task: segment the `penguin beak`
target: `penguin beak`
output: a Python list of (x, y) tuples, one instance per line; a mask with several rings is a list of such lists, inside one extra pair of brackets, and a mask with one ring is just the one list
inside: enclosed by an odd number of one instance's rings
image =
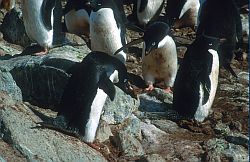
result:
[(145, 47), (146, 45), (145, 50), (145, 55), (148, 55), (152, 50), (156, 49), (155, 42), (152, 43), (154, 44), (150, 44), (146, 43), (146, 44)]
[(143, 38), (139, 38), (139, 39), (134, 40), (131, 42), (125, 45), (119, 49), (113, 54), (116, 55), (121, 51), (129, 47), (140, 43), (144, 41)]
[(138, 99), (138, 96), (136, 94), (134, 89), (129, 82), (128, 80), (125, 84), (125, 88), (126, 92), (124, 93), (126, 93), (132, 97), (133, 98)]

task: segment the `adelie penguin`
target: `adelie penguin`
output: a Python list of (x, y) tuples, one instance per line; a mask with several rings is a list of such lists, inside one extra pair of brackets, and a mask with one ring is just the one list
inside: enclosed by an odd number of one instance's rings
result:
[(89, 20), (90, 16), (91, 8), (89, 4), (90, 3), (89, 0), (68, 0), (64, 10), (64, 31), (78, 35), (84, 35), (89, 36)]
[(82, 140), (87, 143), (93, 143), (94, 141), (102, 110), (106, 100), (107, 96), (113, 101), (116, 93), (114, 83), (124, 91), (130, 94), (131, 90), (127, 79), (127, 71), (125, 65), (117, 59), (105, 53), (101, 52), (91, 52), (84, 58), (82, 62), (76, 65), (71, 71), (72, 74), (65, 88), (59, 104), (57, 108), (58, 112), (57, 116), (52, 123), (48, 123), (44, 122), (40, 123), (41, 125), (55, 129), (62, 130), (62, 131), (76, 136)]
[[(123, 6), (120, 0), (90, 0), (90, 4), (92, 8), (90, 15), (90, 30), (91, 50), (94, 51), (100, 51), (113, 55), (114, 52), (120, 48), (126, 43), (125, 40), (125, 35), (126, 29), (125, 27), (126, 17), (125, 13), (123, 9)], [(118, 55), (114, 57), (116, 57), (125, 64), (126, 58), (126, 54), (124, 51), (120, 51)]]
[(194, 119), (201, 122), (208, 116), (215, 97), (218, 82), (219, 66), (219, 59), (217, 51), (220, 43), (224, 39), (213, 38), (215, 37), (209, 37), (205, 35), (200, 35), (202, 36), (197, 37), (195, 41), (189, 46), (186, 52), (182, 63), (179, 68), (176, 78), (174, 86), (173, 97), (173, 109), (177, 111), (180, 116), (185, 119)]
[(53, 40), (53, 24), (54, 20), (53, 11), (55, 7), (56, 3), (56, 0), (22, 0), (22, 7), (23, 19), (26, 32), (30, 39), (37, 42), (42, 48), (43, 48), (41, 52), (38, 52), (34, 54), (37, 55), (43, 55), (48, 53), (49, 48), (53, 47), (52, 46)]
[(177, 71), (177, 55), (176, 46), (174, 41), (170, 35), (170, 26), (163, 22), (154, 22), (148, 26), (145, 31), (143, 37), (133, 41), (129, 43), (117, 51), (116, 53), (123, 49), (136, 44), (143, 42), (142, 59), (142, 74), (145, 81), (148, 86), (147, 91), (151, 91), (154, 87), (153, 85), (157, 79), (159, 81), (164, 81), (165, 87), (166, 92), (171, 92), (171, 88), (174, 83)]
[(0, 8), (3, 8), (7, 10), (8, 11), (10, 11), (13, 7), (14, 9), (15, 4), (15, 0), (0, 0)]
[(233, 58), (233, 52), (235, 48), (242, 48), (243, 40), (242, 29), (242, 25), (240, 15), (234, 0), (206, 0), (203, 4), (200, 13), (199, 20), (200, 22), (197, 31), (197, 36), (202, 35), (202, 33), (206, 33), (209, 36), (221, 38), (225, 38), (227, 40), (219, 46), (218, 52), (220, 60), (220, 64), (226, 69), (231, 72), (231, 74), (237, 78), (236, 74), (233, 70), (230, 65), (231, 61)]
[(166, 18), (168, 23), (175, 28), (190, 27), (191, 27), (194, 29), (196, 28), (197, 24), (198, 16), (198, 12), (200, 7), (200, 3), (199, 0), (168, 0), (167, 3), (167, 5), (165, 9), (166, 13)]

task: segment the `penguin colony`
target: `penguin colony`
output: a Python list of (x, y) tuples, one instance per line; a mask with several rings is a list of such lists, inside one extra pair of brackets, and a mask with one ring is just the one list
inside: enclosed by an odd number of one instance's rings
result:
[[(123, 8), (123, 2), (119, 0), (68, 0), (64, 10), (64, 25), (65, 31), (79, 35), (84, 35), (90, 38), (92, 52), (73, 68), (72, 74), (65, 88), (58, 109), (58, 115), (54, 122), (50, 123), (43, 122), (39, 124), (46, 126), (57, 127), (58, 120), (62, 121), (64, 125), (64, 129), (74, 133), (84, 141), (88, 143), (93, 143), (101, 114), (107, 96), (114, 101), (115, 93), (114, 83), (125, 92), (130, 94), (132, 89), (128, 82), (128, 77), (126, 67), (126, 48), (133, 45), (143, 42), (142, 55), (142, 75), (147, 85), (146, 91), (153, 91), (155, 81), (164, 81), (166, 93), (173, 93), (173, 109), (176, 110), (177, 115), (187, 119), (194, 119), (202, 123), (209, 114), (216, 92), (219, 74), (219, 66), (221, 65), (227, 69), (237, 78), (230, 65), (235, 47), (241, 47), (242, 41), (242, 28), (238, 10), (234, 0), (208, 0), (200, 2), (199, 0), (141, 0), (133, 1), (133, 11), (132, 15), (136, 17), (132, 23), (140, 29), (144, 35), (140, 38), (127, 43), (126, 37), (126, 25), (128, 21)], [(53, 47), (53, 35), (54, 31), (53, 26), (54, 19), (53, 14), (56, 0), (22, 0), (22, 4), (23, 18), (26, 31), (29, 37), (38, 43), (44, 50), (37, 54), (47, 54), (49, 49)], [(176, 46), (174, 39), (171, 35), (171, 28), (180, 28), (187, 26), (193, 28), (197, 33), (196, 40), (188, 47), (183, 60), (178, 69)], [(159, 18), (166, 3), (164, 18), (160, 19)], [(5, 6), (6, 1), (2, 0), (0, 6)]]

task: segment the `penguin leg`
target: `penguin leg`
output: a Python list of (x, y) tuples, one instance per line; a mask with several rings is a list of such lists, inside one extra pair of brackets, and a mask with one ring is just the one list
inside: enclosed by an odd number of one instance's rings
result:
[(144, 79), (146, 83), (148, 86), (149, 87), (145, 88), (145, 90), (150, 92), (150, 90), (151, 92), (154, 88), (153, 84), (155, 83), (155, 79), (153, 75), (149, 74), (146, 74), (144, 77)]
[(45, 48), (41, 51), (34, 53), (34, 55), (39, 56), (45, 55), (48, 54), (49, 50), (48, 47), (43, 47)]
[(163, 89), (165, 90), (164, 91), (167, 93), (173, 93), (171, 89), (171, 87), (167, 87)]

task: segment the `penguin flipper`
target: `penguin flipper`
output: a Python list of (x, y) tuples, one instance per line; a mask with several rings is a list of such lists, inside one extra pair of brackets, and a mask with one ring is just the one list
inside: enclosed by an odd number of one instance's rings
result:
[(140, 9), (139, 7), (139, 12), (143, 12), (141, 11), (145, 10), (146, 7), (148, 3), (148, 0), (141, 0)]
[(212, 70), (213, 56), (208, 52), (207, 51), (207, 53), (208, 57), (207, 55), (206, 63), (202, 65), (204, 66), (203, 67), (201, 73), (200, 82), (201, 82), (204, 94), (203, 102), (202, 104), (208, 103), (206, 102), (208, 101), (211, 89), (211, 82), (209, 76), (211, 74)]
[(51, 20), (52, 21), (51, 17), (52, 15), (52, 11), (56, 4), (56, 0), (43, 0), (43, 2), (41, 8), (41, 13), (42, 21), (44, 25), (47, 30), (52, 30), (52, 24)]
[(113, 102), (115, 95), (116, 91), (113, 83), (108, 77), (109, 76), (105, 75), (101, 78), (100, 79), (98, 83), (99, 84), (99, 88), (103, 90), (109, 97)]

